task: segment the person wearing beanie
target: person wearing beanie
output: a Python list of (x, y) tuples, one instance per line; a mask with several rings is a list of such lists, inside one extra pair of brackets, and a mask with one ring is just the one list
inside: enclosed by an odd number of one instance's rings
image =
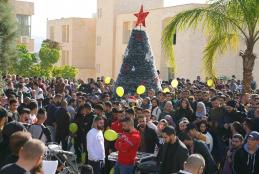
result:
[(233, 169), (235, 174), (245, 174), (243, 173), (250, 174), (258, 174), (259, 172), (259, 132), (255, 131), (253, 131), (249, 134), (248, 138), (247, 143), (240, 149), (236, 152), (234, 158)]

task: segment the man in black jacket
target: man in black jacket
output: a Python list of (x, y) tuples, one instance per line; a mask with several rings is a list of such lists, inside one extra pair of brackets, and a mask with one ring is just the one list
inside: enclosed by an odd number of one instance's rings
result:
[(191, 154), (198, 153), (196, 154), (201, 154), (205, 160), (206, 166), (204, 170), (205, 174), (215, 174), (217, 171), (217, 167), (215, 162), (211, 154), (210, 153), (208, 148), (205, 143), (201, 142), (203, 141), (196, 140), (192, 138), (187, 134), (184, 132), (183, 132), (179, 135), (179, 139), (186, 145), (189, 150), (190, 155)]
[(143, 152), (150, 153), (154, 153), (155, 147), (158, 143), (159, 145), (159, 140), (157, 135), (155, 131), (147, 126), (147, 124), (146, 117), (143, 115), (139, 115), (138, 120), (138, 130), (140, 131), (141, 137), (140, 151)]
[(185, 161), (188, 157), (188, 150), (184, 144), (180, 141), (176, 135), (175, 129), (173, 127), (169, 126), (166, 126), (163, 131), (163, 135), (165, 142), (165, 143), (159, 151), (159, 156), (158, 154), (160, 165), (160, 174), (164, 174), (175, 173), (183, 169), (183, 166)]
[(235, 174), (245, 174), (243, 173), (250, 174), (258, 174), (259, 172), (259, 147), (258, 149), (259, 143), (259, 132), (253, 131), (249, 134), (247, 141), (247, 142), (243, 147), (236, 152), (234, 158), (234, 162), (233, 167)]

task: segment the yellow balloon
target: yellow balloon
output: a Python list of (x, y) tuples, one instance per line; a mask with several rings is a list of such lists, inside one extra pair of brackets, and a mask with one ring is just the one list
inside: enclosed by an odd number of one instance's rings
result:
[(210, 87), (213, 86), (213, 82), (214, 83), (212, 79), (210, 79), (207, 81), (207, 85)]
[(171, 92), (170, 91), (170, 89), (169, 88), (165, 88), (163, 91), (163, 93)]
[(171, 84), (173, 88), (177, 88), (178, 84), (178, 82), (175, 78), (171, 83)]
[(145, 93), (146, 89), (144, 85), (140, 85), (137, 89), (137, 94), (141, 95), (141, 94)]
[(111, 79), (110, 77), (106, 77), (104, 80), (104, 83), (108, 85), (109, 83), (110, 85)]
[(118, 135), (114, 130), (110, 129), (108, 131), (107, 129), (104, 133), (104, 138), (108, 141), (113, 141), (117, 139), (118, 137)]
[(116, 94), (120, 97), (122, 97), (124, 94), (124, 88), (120, 86), (116, 88)]

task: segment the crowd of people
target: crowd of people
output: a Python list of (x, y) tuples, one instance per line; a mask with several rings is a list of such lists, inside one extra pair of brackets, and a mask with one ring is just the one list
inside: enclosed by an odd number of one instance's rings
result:
[[(188, 79), (178, 78), (178, 85), (176, 89), (170, 85), (170, 81), (161, 81), (162, 88), (169, 88), (170, 92), (157, 91), (148, 88), (143, 95), (125, 93), (123, 97), (118, 97), (115, 92), (115, 81), (105, 83), (105, 78), (90, 79), (86, 82), (82, 80), (69, 80), (61, 78), (46, 79), (35, 77), (28, 78), (17, 75), (4, 75), (0, 84), (0, 174), (9, 174), (42, 173), (42, 162), (46, 144), (55, 142), (60, 145), (64, 151), (75, 151), (77, 163), (86, 163), (88, 168), (85, 173), (103, 174), (108, 173), (114, 167), (114, 174), (132, 174), (136, 169), (137, 161), (136, 156), (137, 152), (153, 154), (153, 160), (158, 173), (165, 174), (177, 173), (210, 174), (259, 174), (259, 93), (256, 89), (256, 82), (252, 82), (251, 86), (253, 90), (249, 93), (242, 93), (242, 83), (233, 76), (230, 80), (217, 79), (213, 86), (209, 86), (199, 76), (192, 82)], [(105, 140), (104, 131), (112, 129), (120, 136), (114, 141)], [(113, 152), (118, 152), (118, 157), (116, 163), (109, 161), (108, 156)], [(70, 131), (71, 122), (76, 124), (76, 131)], [(62, 173), (62, 165), (59, 165), (56, 173)]]

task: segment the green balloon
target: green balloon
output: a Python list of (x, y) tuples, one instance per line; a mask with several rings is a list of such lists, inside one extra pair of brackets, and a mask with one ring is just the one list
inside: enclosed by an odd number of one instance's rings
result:
[(104, 133), (104, 136), (107, 141), (113, 141), (117, 139), (118, 138), (118, 134), (113, 130), (109, 129), (110, 130), (106, 130)]
[(115, 172), (114, 167), (110, 170), (109, 174), (114, 174)]
[(75, 123), (70, 123), (69, 128), (70, 132), (72, 133), (76, 133), (78, 130), (78, 125)]

